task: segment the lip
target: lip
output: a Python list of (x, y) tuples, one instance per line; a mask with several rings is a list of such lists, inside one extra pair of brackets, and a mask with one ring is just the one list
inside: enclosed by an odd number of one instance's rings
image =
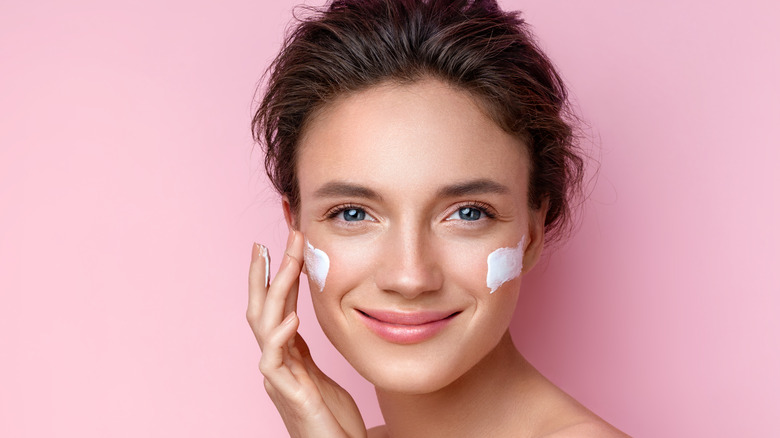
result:
[(356, 309), (359, 319), (375, 334), (387, 341), (399, 344), (412, 344), (422, 342), (438, 334), (454, 317), (458, 315), (461, 311), (447, 312), (431, 311), (409, 312), (403, 312), (380, 310), (368, 310)]

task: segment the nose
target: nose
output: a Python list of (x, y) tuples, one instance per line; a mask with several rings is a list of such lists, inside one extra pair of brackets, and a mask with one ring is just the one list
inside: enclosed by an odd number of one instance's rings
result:
[(399, 294), (408, 299), (412, 299), (422, 294), (441, 290), (444, 278), (434, 238), (429, 231), (406, 227), (384, 235), (383, 247), (383, 255), (375, 275), (376, 286), (381, 290)]

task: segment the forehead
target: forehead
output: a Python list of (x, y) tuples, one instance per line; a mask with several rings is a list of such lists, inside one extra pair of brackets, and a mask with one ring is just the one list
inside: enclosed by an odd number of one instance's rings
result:
[(435, 80), (427, 80), (408, 84), (385, 84), (344, 96), (322, 109), (309, 123), (302, 137), (297, 158), (297, 173), (302, 197), (322, 183), (337, 180), (367, 185), (379, 191), (394, 192), (425, 191), (466, 179), (492, 179), (519, 190), (525, 190), (528, 173), (527, 152), (521, 141), (503, 130), (490, 119), (470, 94)]

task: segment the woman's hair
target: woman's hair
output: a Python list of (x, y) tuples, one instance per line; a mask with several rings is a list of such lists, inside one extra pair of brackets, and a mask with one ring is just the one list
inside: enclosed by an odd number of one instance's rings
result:
[(297, 148), (305, 127), (315, 113), (337, 97), (387, 82), (409, 83), (428, 78), (440, 80), (472, 94), (496, 124), (519, 139), (527, 146), (531, 164), (528, 196), (531, 208), (540, 208), (548, 200), (545, 228), (548, 238), (556, 238), (571, 225), (573, 200), (579, 195), (583, 173), (583, 160), (578, 154), (564, 83), (550, 61), (537, 45), (528, 25), (514, 12), (503, 12), (494, 0), (334, 0), (323, 10), (307, 8), (310, 14), (298, 21), (288, 34), (281, 51), (268, 69), (268, 83), (252, 122), (255, 140), (265, 147), (265, 165), (268, 176), (279, 193), (287, 197), (296, 216), (300, 205), (296, 168)]

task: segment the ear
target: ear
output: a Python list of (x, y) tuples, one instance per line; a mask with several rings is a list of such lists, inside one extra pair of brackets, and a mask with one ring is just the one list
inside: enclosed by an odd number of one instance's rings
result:
[[(298, 229), (296, 225), (300, 223), (298, 219), (293, 212), (291, 206), (288, 196), (283, 196), (282, 201), (282, 206), (286, 224), (287, 224), (289, 234), (293, 231)], [(308, 276), (308, 274), (305, 263), (303, 263), (302, 272)]]
[(527, 273), (533, 268), (540, 258), (544, 245), (545, 229), (544, 225), (546, 216), (549, 206), (549, 199), (545, 198), (540, 207), (535, 210), (530, 210), (530, 214), (528, 228), (529, 242), (525, 250), (523, 260), (523, 274)]
[(292, 211), (290, 202), (288, 196), (282, 196), (282, 206), (285, 219), (288, 229), (291, 233), (292, 231), (297, 229), (295, 225), (297, 221)]

